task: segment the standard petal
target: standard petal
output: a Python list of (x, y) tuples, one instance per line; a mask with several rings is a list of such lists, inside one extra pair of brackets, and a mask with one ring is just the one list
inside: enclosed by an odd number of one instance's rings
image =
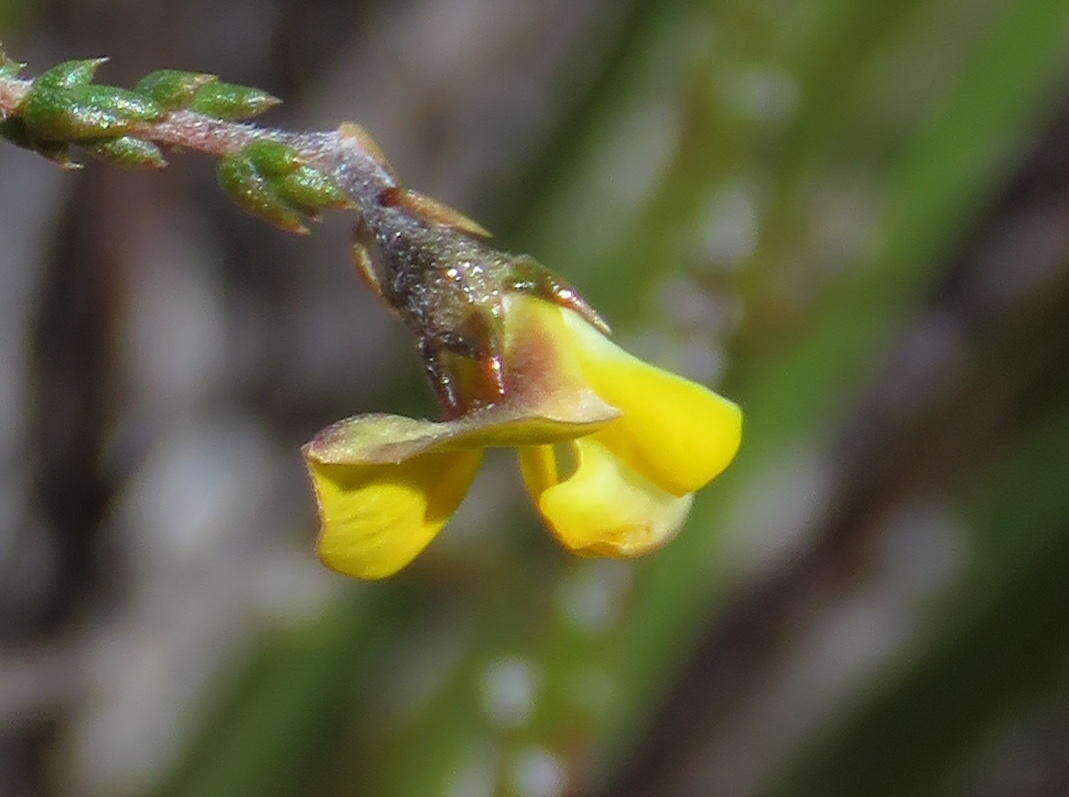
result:
[(537, 446), (520, 449), (521, 468), (525, 483), (537, 509), (556, 538), (568, 549), (582, 555), (624, 558), (640, 556), (660, 547), (672, 539), (684, 523), (692, 502), (692, 495), (674, 496), (648, 480), (591, 436), (551, 446)]
[(424, 454), (398, 464), (332, 464), (306, 458), (314, 488), (322, 524), (316, 547), (318, 556), (326, 566), (344, 575), (365, 579), (377, 579), (391, 575), (405, 566), (426, 547), (451, 516), (467, 492), (481, 459), (479, 450)]
[(681, 496), (698, 490), (723, 471), (735, 456), (741, 442), (742, 414), (737, 405), (701, 385), (646, 363), (622, 350), (572, 311), (562, 311), (565, 323), (573, 335), (587, 384), (607, 403), (619, 409), (623, 416), (596, 433), (596, 438), (647, 478), (674, 495)]

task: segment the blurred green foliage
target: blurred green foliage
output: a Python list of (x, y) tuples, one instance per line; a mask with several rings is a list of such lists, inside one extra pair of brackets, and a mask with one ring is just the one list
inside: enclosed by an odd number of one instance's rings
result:
[(13, 33), (18, 31), (30, 21), (34, 9), (33, 4), (27, 3), (22, 0), (0, 0), (0, 29)]
[(1069, 391), (1065, 391), (1053, 409), (1031, 428), (1012, 456), (990, 468), (965, 497), (965, 512), (975, 533), (1001, 541), (997, 555), (981, 556), (938, 607), (935, 618), (916, 645), (917, 653), (889, 664), (890, 675), (838, 727), (831, 729), (776, 787), (773, 793), (805, 795), (858, 793), (894, 795), (935, 792), (953, 788), (957, 768), (998, 722), (1004, 722), (1055, 687), (1069, 652), (1064, 629), (1069, 626), (1069, 591), (1062, 586), (1069, 564), (1069, 536), (1065, 532), (1065, 520), (1069, 515), (1069, 458), (1063, 446), (1069, 430)]
[[(563, 593), (582, 589), (591, 565), (567, 559), (539, 539), (527, 509), (520, 507), (493, 556), (458, 578), (414, 569), (389, 583), (347, 586), (345, 597), (319, 618), (266, 634), (205, 699), (204, 725), (161, 791), (165, 794), (291, 794), (315, 784), (318, 793), (437, 794), (461, 773), (488, 761), (492, 773), (525, 750), (550, 750), (576, 772), (607, 773), (635, 742), (647, 716), (736, 578), (731, 561), (717, 554), (745, 496), (767, 489), (775, 466), (824, 439), (898, 326), (918, 304), (940, 272), (935, 267), (986, 204), (1064, 85), (1069, 7), (1055, 0), (732, 2), (661, 2), (629, 4), (612, 39), (597, 44), (603, 64), (514, 195), (503, 202), (496, 226), (507, 246), (526, 248), (577, 283), (625, 337), (674, 329), (653, 298), (666, 278), (681, 274), (741, 296), (747, 320), (727, 345), (729, 356), (723, 391), (747, 410), (747, 437), (738, 463), (699, 498), (688, 529), (665, 551), (634, 566), (609, 629), (577, 625), (560, 607)], [(975, 534), (1006, 541), (1004, 552), (977, 563), (944, 611), (953, 621), (924, 630), (921, 655), (857, 706), (857, 713), (779, 781), (790, 793), (820, 793), (831, 782), (853, 793), (897, 793), (938, 783), (1007, 705), (1025, 698), (1066, 653), (1066, 605), (1043, 603), (1067, 563), (1066, 538), (1049, 535), (1069, 513), (1061, 487), (1069, 476), (1063, 451), (1046, 451), (1044, 441), (1069, 436), (1064, 405), (1020, 442), (1017, 454), (961, 495)], [(529, 721), (511, 728), (488, 717), (479, 692), (488, 666), (517, 659), (532, 666), (539, 697)], [(736, 263), (711, 262), (700, 239), (710, 212), (740, 190), (761, 217), (759, 232)], [(848, 227), (857, 244), (821, 241), (813, 204), (824, 194), (859, 190), (867, 199)], [(652, 158), (645, 147), (665, 152), (658, 168), (638, 192), (622, 196), (612, 178), (612, 159)], [(1001, 664), (1002, 677), (982, 684), (976, 661)], [(741, 87), (757, 87), (763, 102), (749, 106)], [(1025, 527), (1017, 510), (1022, 501), (1033, 507)], [(430, 675), (412, 676), (417, 663)]]

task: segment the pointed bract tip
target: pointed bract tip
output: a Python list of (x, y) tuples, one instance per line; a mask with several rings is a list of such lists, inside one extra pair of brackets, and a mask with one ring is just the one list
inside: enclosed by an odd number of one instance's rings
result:
[(338, 134), (344, 138), (353, 140), (360, 149), (378, 165), (389, 174), (393, 175), (393, 169), (380, 146), (363, 126), (353, 122), (345, 122), (338, 127)]

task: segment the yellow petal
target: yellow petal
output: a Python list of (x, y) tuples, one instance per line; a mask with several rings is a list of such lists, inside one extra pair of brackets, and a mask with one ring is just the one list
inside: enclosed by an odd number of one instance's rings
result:
[(478, 467), (482, 447), (541, 443), (593, 432), (619, 414), (586, 389), (572, 401), (535, 408), (507, 403), (475, 411), (450, 422), (433, 422), (388, 415), (369, 415), (346, 419), (326, 429), (302, 449), (312, 479), (322, 524), (316, 551), (327, 566), (343, 574), (363, 578), (383, 578), (405, 566), (430, 542), (462, 500)]
[(575, 313), (563, 310), (563, 320), (573, 337), (586, 382), (602, 400), (620, 410), (623, 416), (596, 432), (597, 439), (647, 478), (674, 495), (681, 496), (699, 489), (724, 470), (734, 457), (741, 443), (742, 413), (737, 405), (701, 385), (646, 363), (622, 350)]
[(318, 556), (326, 566), (344, 575), (366, 579), (382, 578), (393, 574), (405, 566), (429, 544), (455, 510), (467, 492), (481, 459), (479, 450), (424, 454), (398, 464), (327, 464), (308, 457), (307, 462), (317, 500), (322, 524), (316, 547)]
[(521, 467), (525, 483), (539, 512), (554, 535), (564, 546), (576, 553), (587, 556), (636, 557), (659, 548), (673, 538), (685, 521), (692, 502), (691, 494), (679, 497), (666, 492), (637, 472), (593, 437), (551, 445), (520, 448)]

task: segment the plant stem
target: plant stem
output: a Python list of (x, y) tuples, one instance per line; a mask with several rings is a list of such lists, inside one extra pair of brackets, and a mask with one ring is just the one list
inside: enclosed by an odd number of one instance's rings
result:
[[(278, 141), (294, 148), (311, 165), (325, 172), (347, 193), (363, 207), (376, 203), (381, 191), (398, 184), (378, 153), (369, 149), (369, 141), (343, 131), (297, 133), (265, 128), (250, 124), (223, 120), (186, 110), (169, 112), (161, 121), (139, 125), (125, 134), (144, 140), (221, 157), (235, 154), (254, 141), (264, 139)], [(15, 116), (33, 83), (28, 80), (0, 77), (0, 117)]]

